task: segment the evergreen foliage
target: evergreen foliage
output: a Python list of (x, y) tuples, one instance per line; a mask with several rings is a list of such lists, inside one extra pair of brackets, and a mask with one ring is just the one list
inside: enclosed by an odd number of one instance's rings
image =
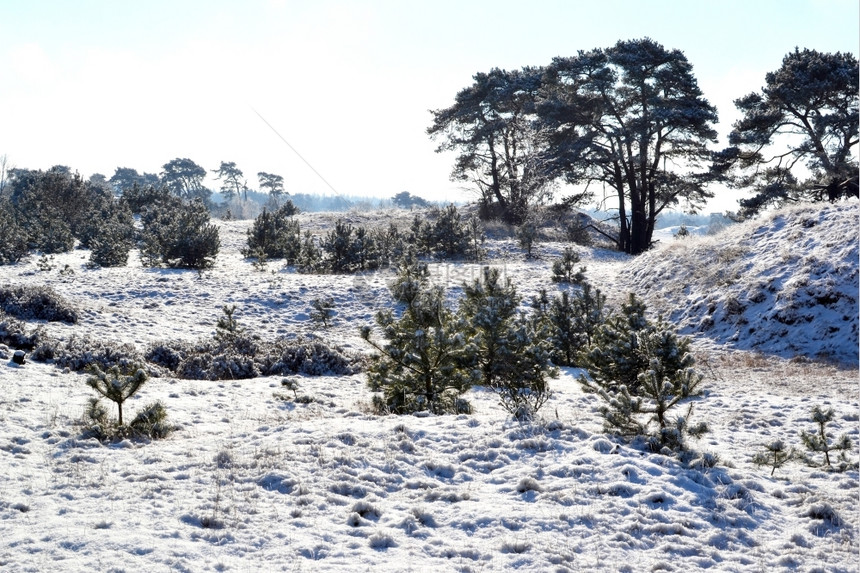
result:
[(772, 469), (770, 476), (773, 476), (776, 469), (781, 467), (796, 457), (795, 451), (786, 447), (785, 443), (781, 440), (774, 440), (766, 445), (764, 450), (757, 453), (753, 456), (752, 462), (757, 465), (762, 466), (769, 465)]
[(29, 250), (28, 237), (24, 228), (18, 224), (17, 220), (13, 213), (11, 204), (8, 200), (0, 199), (0, 265), (15, 264), (28, 254)]
[(471, 412), (471, 406), (461, 397), (479, 378), (478, 372), (463, 365), (476, 350), (463, 334), (467, 326), (463, 318), (455, 315), (444, 305), (444, 292), (439, 287), (429, 287), (421, 290), (403, 312), (401, 318), (396, 318), (391, 310), (379, 311), (376, 321), (387, 341), (383, 344), (371, 338), (371, 327), (366, 327), (361, 330), (362, 337), (379, 352), (373, 358), (367, 372), (368, 384), (373, 391), (381, 391), (383, 396), (374, 396), (373, 403), (377, 411), (398, 414), (403, 414), (426, 410), (438, 414)]
[(247, 232), (247, 248), (242, 250), (243, 256), (248, 257), (279, 259), (285, 259), (288, 264), (295, 264), (299, 258), (301, 250), (301, 235), (299, 223), (292, 218), (298, 211), (291, 202), (287, 201), (284, 205), (274, 211), (263, 210), (261, 214), (255, 219), (252, 226)]
[(599, 289), (593, 289), (589, 283), (583, 282), (580, 288), (571, 292), (563, 291), (551, 300), (543, 288), (531, 303), (537, 311), (537, 319), (545, 322), (548, 326), (548, 338), (552, 351), (552, 362), (559, 366), (576, 366), (580, 361), (581, 355), (592, 343), (596, 330), (605, 320), (605, 297)]
[(533, 258), (533, 249), (537, 240), (537, 226), (531, 221), (526, 221), (516, 229), (516, 237), (520, 246), (526, 253), (526, 258), (530, 259)]
[[(832, 408), (824, 409), (817, 405), (812, 408), (811, 418), (817, 427), (815, 432), (802, 431), (801, 438), (805, 447), (812, 453), (824, 453), (823, 465), (828, 468), (833, 468), (830, 456), (831, 452), (839, 452), (840, 467), (845, 470), (849, 465), (846, 455), (852, 448), (852, 442), (847, 434), (843, 434), (838, 440), (834, 441), (833, 436), (826, 431), (826, 425), (833, 420), (834, 412)], [(814, 460), (807, 460), (814, 464)]]
[(482, 278), (464, 286), (464, 296), (460, 305), (460, 313), (468, 323), (467, 335), (477, 349), (471, 358), (474, 365), (480, 372), (482, 383), (496, 391), (504, 408), (518, 419), (530, 419), (551, 396), (547, 378), (556, 374), (550, 363), (550, 351), (542, 324), (529, 322), (517, 312), (520, 299), (509, 278), (502, 281), (498, 268), (483, 267)]
[(323, 325), (323, 327), (327, 328), (331, 320), (335, 315), (333, 298), (327, 297), (325, 298), (316, 298), (311, 301), (312, 309), (310, 313), (310, 318), (315, 322)]
[(323, 249), (327, 255), (327, 265), (333, 273), (347, 273), (356, 270), (359, 265), (359, 253), (361, 246), (354, 241), (354, 227), (340, 219), (335, 222), (335, 228), (329, 233), (323, 243)]
[(424, 235), (424, 244), (428, 246), (432, 254), (438, 258), (445, 259), (460, 257), (468, 254), (470, 250), (471, 239), (468, 225), (462, 222), (460, 213), (454, 205), (450, 204), (443, 209), (433, 211), (436, 217), (432, 225), (426, 226), (421, 225), (421, 231)]
[(629, 438), (640, 436), (647, 438), (651, 447), (656, 450), (685, 451), (687, 436), (697, 437), (708, 431), (705, 424), (690, 425), (689, 418), (692, 413), (692, 402), (684, 415), (671, 418), (669, 412), (686, 400), (702, 395), (700, 385), (703, 378), (694, 368), (694, 360), (689, 351), (690, 340), (679, 338), (672, 327), (663, 322), (652, 323), (645, 316), (646, 306), (631, 294), (621, 313), (611, 316), (595, 331), (592, 342), (582, 359), (590, 376), (580, 376), (579, 380), (584, 390), (598, 394), (606, 403), (600, 408), (607, 430)]
[(92, 365), (88, 368), (90, 375), (85, 382), (98, 393), (104, 397), (116, 403), (118, 408), (118, 425), (123, 426), (123, 403), (138, 391), (148, 378), (146, 372), (140, 368), (136, 368), (130, 373), (121, 371), (116, 365), (103, 372), (97, 365)]
[(211, 268), (220, 248), (220, 241), (217, 227), (211, 224), (209, 211), (199, 197), (186, 204), (173, 196), (146, 208), (143, 217), (143, 244), (141, 250), (142, 261), (149, 266), (158, 266), (163, 265), (173, 268), (186, 268), (200, 270)]
[(573, 249), (566, 247), (564, 250), (561, 258), (554, 261), (552, 267), (552, 281), (557, 283), (580, 284), (584, 282), (585, 278), (584, 274), (586, 270), (583, 266), (578, 271), (574, 268), (581, 260), (579, 256)]
[(430, 272), (427, 264), (419, 260), (414, 256), (408, 254), (399, 262), (397, 275), (389, 286), (389, 289), (395, 301), (411, 306), (417, 299), (420, 295), (428, 290), (430, 286)]

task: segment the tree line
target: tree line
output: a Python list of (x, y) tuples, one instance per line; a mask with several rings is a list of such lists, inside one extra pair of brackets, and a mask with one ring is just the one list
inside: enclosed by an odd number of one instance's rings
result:
[(743, 115), (734, 125), (725, 150), (710, 149), (717, 141), (717, 109), (703, 96), (686, 55), (647, 38), (620, 42), (610, 48), (581, 51), (574, 57), (555, 57), (549, 65), (509, 71), (497, 68), (473, 75), (474, 83), (457, 93), (451, 107), (432, 111), (433, 121), (426, 133), (440, 142), (437, 151), (457, 152), (451, 179), (470, 183), (476, 189), (483, 215), (521, 225), (534, 207), (548, 201), (559, 182), (573, 185), (578, 191), (566, 200), (571, 205), (595, 199), (595, 187), (615, 206), (619, 230), (616, 240), (618, 249), (634, 255), (649, 249), (658, 214), (681, 203), (694, 212), (713, 196), (710, 186), (717, 183), (750, 190), (753, 196), (740, 202), (739, 216), (752, 216), (765, 208), (797, 201), (858, 197), (858, 163), (852, 151), (858, 140), (858, 62), (854, 55), (797, 49), (786, 55), (779, 70), (766, 75), (764, 88), (734, 101)]

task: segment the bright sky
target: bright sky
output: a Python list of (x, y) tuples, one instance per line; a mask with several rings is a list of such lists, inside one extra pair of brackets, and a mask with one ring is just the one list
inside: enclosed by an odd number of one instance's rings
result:
[[(142, 2), (107, 0), (4, 0), (0, 5), (0, 153), (7, 155), (10, 166), (41, 169), (64, 163), (86, 176), (98, 172), (110, 177), (117, 166), (158, 173), (169, 160), (186, 156), (211, 171), (223, 161), (234, 161), (255, 189), (259, 170), (283, 175), (287, 192), (334, 193), (314, 172), (318, 172), (338, 194), (388, 197), (405, 190), (431, 200), (466, 200), (473, 196), (448, 179), (454, 155), (433, 153), (436, 145), (424, 132), (432, 120), (428, 110), (449, 107), (457, 91), (471, 84), (473, 73), (549, 64), (552, 58), (647, 36), (687, 55), (704, 94), (720, 111), (721, 147), (736, 115), (732, 101), (763, 86), (765, 73), (779, 68), (783, 56), (796, 47), (859, 53), (860, 11), (857, 0), (492, 0), (488, 1), (320, 0), (149, 0)], [(712, 210), (735, 209), (734, 195), (714, 204)]]

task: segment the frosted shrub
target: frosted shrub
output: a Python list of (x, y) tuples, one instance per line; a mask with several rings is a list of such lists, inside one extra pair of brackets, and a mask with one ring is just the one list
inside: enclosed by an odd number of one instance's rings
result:
[(467, 322), (467, 336), (476, 349), (469, 357), (472, 365), (480, 371), (483, 384), (495, 391), (503, 407), (517, 419), (531, 419), (549, 398), (551, 393), (546, 379), (556, 374), (550, 363), (550, 350), (543, 324), (528, 321), (516, 312), (520, 299), (509, 278), (502, 281), (499, 269), (483, 267), (481, 279), (463, 285), (464, 295), (460, 305), (460, 313)]
[(39, 329), (29, 331), (23, 322), (7, 315), (0, 310), (0, 343), (5, 344), (15, 349), (33, 350), (42, 340), (43, 336)]
[(243, 256), (260, 258), (261, 254), (266, 258), (275, 259), (285, 259), (288, 264), (296, 264), (301, 251), (301, 235), (299, 223), (292, 218), (299, 210), (289, 201), (275, 211), (264, 210), (254, 221), (252, 226), (247, 232), (247, 248), (242, 250)]
[(71, 336), (68, 340), (62, 341), (47, 339), (41, 342), (34, 350), (32, 354), (32, 360), (43, 361), (52, 360), (56, 367), (67, 368), (73, 371), (81, 371), (90, 366), (95, 366), (103, 370), (118, 367), (122, 369), (130, 369), (133, 365), (143, 363), (144, 359), (134, 345), (110, 341), (99, 341), (87, 336)]
[(23, 320), (42, 320), (50, 322), (63, 322), (74, 325), (78, 319), (78, 311), (64, 298), (49, 287), (43, 286), (18, 286), (2, 285), (0, 289), (0, 310), (10, 315)]
[(145, 265), (202, 270), (212, 267), (220, 248), (218, 228), (210, 223), (209, 211), (200, 199), (195, 199), (187, 204), (174, 197), (147, 207), (142, 218), (143, 224), (143, 244), (141, 250), (141, 259)]
[(29, 253), (29, 247), (27, 237), (25, 230), (18, 222), (13, 214), (11, 205), (8, 201), (0, 199), (0, 265), (5, 265), (17, 263)]
[(335, 315), (333, 298), (327, 297), (324, 298), (316, 298), (311, 301), (311, 305), (312, 309), (309, 316), (315, 322), (322, 325), (326, 329)]
[[(703, 378), (694, 368), (694, 359), (688, 350), (690, 341), (677, 336), (673, 328), (661, 321), (653, 323), (645, 318), (645, 305), (631, 295), (621, 312), (611, 317), (598, 328), (584, 358), (584, 364), (590, 376), (581, 375), (579, 381), (585, 391), (596, 393), (605, 401), (600, 410), (605, 422), (606, 430), (628, 438), (645, 437), (653, 450), (685, 451), (687, 437), (697, 437), (708, 431), (704, 422), (692, 426), (689, 421), (693, 409), (690, 399), (701, 395), (701, 382)], [(686, 413), (674, 417), (675, 408), (689, 401)]]
[(455, 206), (452, 204), (441, 210), (437, 209), (432, 212), (436, 217), (435, 223), (428, 225), (422, 225), (420, 231), (423, 235), (423, 242), (434, 256), (440, 259), (448, 259), (468, 255), (471, 249), (471, 232), (467, 224), (463, 223), (460, 214)]
[(537, 226), (532, 221), (526, 221), (516, 229), (516, 237), (520, 246), (526, 252), (526, 258), (530, 259), (533, 258), (533, 250), (538, 238)]
[(605, 321), (605, 297), (599, 289), (594, 289), (586, 281), (580, 288), (573, 291), (563, 291), (551, 300), (542, 288), (536, 297), (533, 297), (531, 305), (536, 311), (535, 320), (544, 322), (548, 329), (548, 340), (550, 344), (552, 362), (558, 366), (575, 366), (579, 363), (583, 350), (589, 347), (599, 326)]
[(371, 336), (371, 327), (362, 328), (361, 335), (378, 353), (372, 359), (367, 373), (368, 387), (383, 394), (373, 398), (374, 407), (380, 413), (406, 414), (424, 410), (439, 414), (471, 412), (471, 406), (460, 397), (478, 380), (478, 371), (464, 366), (475, 349), (463, 334), (467, 327), (463, 319), (454, 315), (444, 304), (444, 292), (439, 288), (423, 288), (397, 319), (391, 310), (379, 312), (376, 320), (387, 342), (377, 342)]

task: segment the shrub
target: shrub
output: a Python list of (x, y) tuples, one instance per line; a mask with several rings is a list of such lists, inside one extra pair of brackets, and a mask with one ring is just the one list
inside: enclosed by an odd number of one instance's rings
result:
[(433, 214), (437, 217), (432, 225), (421, 225), (420, 232), (424, 234), (423, 244), (427, 246), (434, 256), (441, 259), (460, 257), (468, 254), (470, 249), (470, 231), (467, 225), (462, 222), (460, 214), (452, 203), (443, 209), (434, 209)]
[(370, 326), (361, 330), (362, 337), (379, 353), (374, 356), (368, 369), (368, 384), (372, 391), (382, 391), (382, 396), (375, 396), (372, 403), (379, 413), (405, 414), (425, 410), (438, 414), (470, 412), (472, 407), (460, 397), (478, 380), (477, 373), (464, 365), (474, 350), (463, 335), (466, 325), (463, 319), (454, 315), (444, 304), (444, 294), (441, 288), (427, 288), (422, 290), (406, 308), (400, 318), (396, 319), (391, 311), (379, 311), (376, 321), (388, 342), (380, 343), (372, 339)]
[(210, 223), (210, 214), (201, 199), (197, 198), (186, 204), (173, 196), (147, 208), (143, 216), (143, 244), (141, 250), (141, 258), (144, 264), (150, 266), (164, 265), (173, 268), (186, 268), (200, 270), (211, 268), (220, 248), (220, 241), (217, 227)]
[(89, 262), (91, 266), (108, 267), (126, 266), (129, 253), (134, 243), (134, 225), (131, 213), (128, 208), (123, 208), (114, 203), (109, 203), (112, 207), (98, 219), (91, 232), (92, 234), (88, 241), (88, 245), (91, 250)]
[(17, 263), (28, 254), (29, 250), (27, 235), (24, 228), (18, 223), (12, 211), (12, 206), (8, 201), (0, 199), (0, 265), (5, 265)]
[(21, 321), (7, 315), (0, 310), (0, 343), (5, 344), (15, 349), (31, 350), (37, 346), (43, 338), (40, 330), (28, 331), (25, 324)]
[[(31, 356), (33, 360), (42, 361), (52, 360), (55, 365), (61, 368), (68, 368), (73, 371), (80, 371), (92, 366), (105, 370), (115, 367), (125, 370), (131, 369), (134, 365), (144, 363), (144, 358), (132, 344), (107, 341), (97, 341), (87, 336), (82, 337), (72, 336), (66, 341), (61, 341), (50, 339), (41, 342), (34, 350)], [(145, 367), (149, 375), (157, 375), (161, 373), (156, 369)]]
[(565, 238), (572, 243), (584, 246), (589, 246), (593, 245), (593, 239), (589, 233), (586, 225), (580, 220), (575, 220), (565, 226)]
[(770, 476), (774, 475), (775, 470), (779, 468), (796, 457), (796, 452), (792, 449), (787, 449), (785, 443), (781, 440), (776, 440), (767, 444), (764, 449), (753, 456), (752, 462), (757, 465), (762, 466), (770, 466), (772, 469)]
[(516, 236), (521, 248), (526, 252), (526, 258), (533, 258), (533, 249), (537, 239), (537, 227), (532, 221), (526, 221), (516, 229)]
[(549, 364), (550, 355), (545, 333), (541, 332), (542, 324), (529, 323), (523, 316), (516, 314), (520, 300), (509, 278), (502, 282), (499, 269), (484, 267), (482, 271), (482, 279), (464, 285), (464, 294), (459, 311), (468, 324), (467, 335), (475, 350), (470, 357), (475, 367), (481, 372), (483, 384), (493, 389), (499, 397), (503, 407), (518, 419), (530, 419), (550, 397), (550, 392), (546, 379), (556, 374)]
[(0, 287), (0, 310), (10, 315), (23, 320), (42, 320), (50, 322), (64, 322), (70, 324), (77, 324), (78, 312), (71, 304), (51, 288), (44, 286), (30, 286), (26, 285), (16, 287), (5, 285)]
[(686, 436), (698, 437), (708, 430), (704, 423), (692, 426), (688, 422), (693, 409), (691, 403), (685, 415), (670, 418), (670, 411), (688, 399), (701, 395), (700, 385), (703, 377), (694, 368), (694, 359), (688, 351), (690, 340), (678, 337), (671, 327), (661, 321), (655, 324), (645, 319), (645, 305), (631, 295), (620, 314), (612, 316), (597, 329), (584, 361), (590, 377), (581, 375), (579, 380), (585, 391), (597, 393), (606, 403), (600, 409), (607, 430), (629, 438), (643, 435), (654, 450), (668, 449), (680, 452), (686, 450)]
[(398, 271), (396, 276), (389, 286), (389, 289), (395, 301), (411, 305), (418, 297), (422, 292), (426, 292), (430, 285), (430, 272), (427, 264), (417, 260), (414, 256), (406, 255), (400, 262), (398, 266)]
[(288, 264), (295, 264), (299, 257), (301, 249), (301, 235), (299, 223), (291, 217), (298, 212), (293, 203), (289, 201), (275, 211), (271, 212), (265, 209), (254, 221), (252, 226), (247, 232), (247, 248), (242, 250), (242, 254), (246, 257), (258, 257), (261, 252), (266, 258), (277, 259), (285, 259)]
[(316, 298), (311, 301), (312, 310), (310, 311), (310, 319), (326, 328), (329, 326), (329, 322), (335, 315), (334, 306), (334, 302), (332, 298), (329, 297), (325, 298)]
[(575, 268), (580, 261), (579, 255), (572, 249), (568, 247), (564, 249), (563, 253), (561, 258), (554, 261), (552, 267), (552, 281), (557, 283), (580, 284), (584, 282), (585, 278), (584, 274), (586, 270), (583, 266), (577, 271)]

